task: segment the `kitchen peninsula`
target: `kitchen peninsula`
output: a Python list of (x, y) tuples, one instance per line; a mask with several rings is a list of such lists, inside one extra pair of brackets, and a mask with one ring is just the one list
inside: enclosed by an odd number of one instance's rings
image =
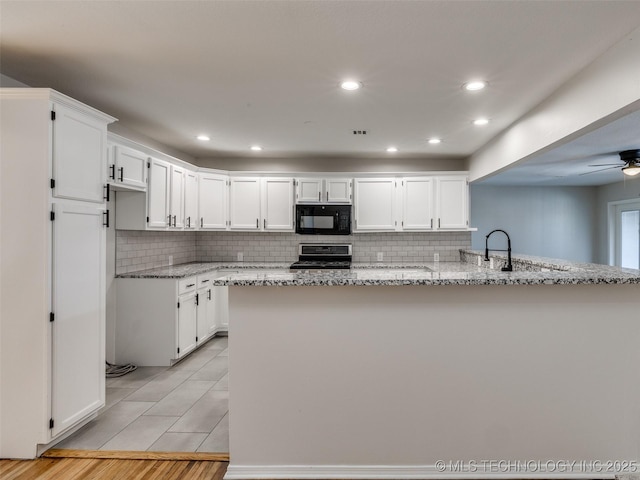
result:
[[(638, 468), (640, 445), (640, 348), (640, 271), (514, 256), (514, 272), (505, 273), (477, 265), (481, 252), (460, 252), (464, 262), (411, 265), (355, 265), (351, 272), (293, 273), (286, 270), (238, 270), (212, 280), (214, 286), (229, 286), (230, 416), (230, 464), (225, 478), (559, 478), (608, 478), (631, 473)], [(191, 268), (230, 268), (239, 264), (194, 264)], [(557, 462), (574, 460), (582, 463), (559, 470)], [(494, 468), (482, 461), (502, 461), (500, 469)]]
[[(556, 266), (558, 270), (503, 273), (466, 263), (427, 265), (433, 272), (362, 270), (330, 274), (236, 274), (215, 281), (229, 286), (230, 338), (230, 465), (225, 478), (408, 478), (481, 477), (609, 478), (632, 471), (598, 471), (588, 466), (570, 471), (535, 471), (535, 467), (469, 471), (469, 462), (487, 460), (519, 461), (602, 460), (638, 461), (640, 421), (640, 320), (639, 272), (599, 266), (546, 262), (538, 270)], [(464, 462), (463, 470), (455, 471), (455, 461)]]

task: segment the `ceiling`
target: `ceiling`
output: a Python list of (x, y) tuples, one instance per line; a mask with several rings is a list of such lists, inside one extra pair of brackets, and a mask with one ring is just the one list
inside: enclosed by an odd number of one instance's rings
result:
[[(363, 158), (467, 158), (640, 24), (639, 1), (449, 1), (334, 1), (330, 0), (194, 1), (0, 1), (0, 72), (33, 87), (51, 87), (119, 118), (121, 125), (198, 159), (243, 157), (316, 159), (324, 157)], [(554, 163), (582, 164), (585, 156), (602, 152), (602, 144), (591, 140), (575, 150), (567, 147), (540, 159), (534, 169), (540, 177), (559, 174), (549, 165)], [(342, 91), (337, 84), (349, 76), (363, 82), (364, 88), (355, 92)], [(466, 92), (461, 85), (472, 79), (485, 79), (490, 85), (481, 92)], [(531, 179), (531, 172), (515, 166), (513, 175)], [(471, 121), (484, 115), (491, 123), (477, 128)], [(194, 139), (199, 133), (209, 134), (212, 140), (204, 143)], [(438, 146), (426, 141), (433, 136), (443, 138)], [(262, 152), (250, 152), (250, 145), (262, 145)], [(384, 150), (395, 145), (400, 151), (391, 155)], [(367, 130), (367, 135), (353, 135), (353, 130)], [(499, 182), (499, 175), (485, 182)]]

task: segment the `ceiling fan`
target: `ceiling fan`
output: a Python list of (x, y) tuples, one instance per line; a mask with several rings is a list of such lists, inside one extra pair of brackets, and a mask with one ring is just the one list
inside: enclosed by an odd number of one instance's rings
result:
[(603, 164), (587, 165), (590, 167), (608, 167), (598, 170), (588, 172), (582, 175), (593, 173), (616, 168), (621, 168), (624, 175), (631, 176), (635, 176), (640, 174), (640, 149), (634, 149), (632, 150), (626, 150), (619, 153), (620, 159), (626, 164), (622, 165), (618, 163), (614, 164)]

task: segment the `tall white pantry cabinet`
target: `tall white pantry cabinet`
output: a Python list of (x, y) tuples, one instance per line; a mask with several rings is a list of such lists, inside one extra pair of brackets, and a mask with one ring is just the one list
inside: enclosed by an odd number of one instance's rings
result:
[(106, 148), (107, 125), (116, 119), (50, 89), (0, 88), (0, 261), (2, 266), (0, 276), (0, 458), (34, 458), (39, 444), (48, 444), (88, 418), (105, 404), (105, 251), (106, 229), (109, 219), (106, 201)]

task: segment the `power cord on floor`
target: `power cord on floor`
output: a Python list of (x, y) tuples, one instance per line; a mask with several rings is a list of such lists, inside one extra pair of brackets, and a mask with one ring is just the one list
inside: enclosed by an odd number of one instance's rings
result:
[(137, 366), (132, 364), (120, 365), (116, 365), (106, 362), (106, 378), (115, 377), (119, 377), (127, 374), (137, 369)]

